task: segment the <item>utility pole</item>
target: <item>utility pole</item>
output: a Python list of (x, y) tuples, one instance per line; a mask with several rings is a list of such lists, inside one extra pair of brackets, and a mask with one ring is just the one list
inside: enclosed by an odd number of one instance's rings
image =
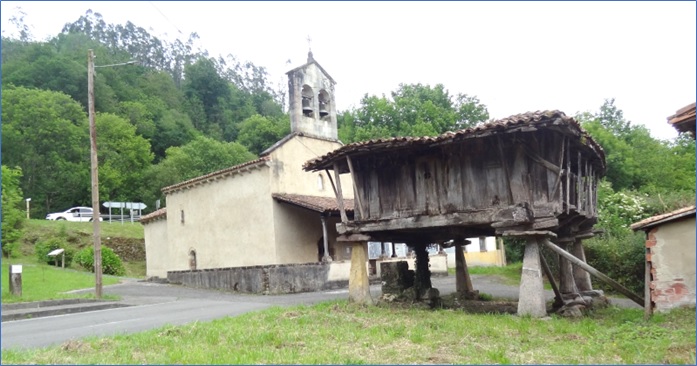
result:
[(95, 113), (94, 98), (94, 58), (93, 49), (88, 49), (88, 106), (91, 152), (91, 181), (92, 201), (93, 215), (92, 219), (93, 225), (94, 257), (95, 287), (95, 295), (97, 299), (101, 299), (102, 295), (102, 271), (101, 246), (99, 204), (98, 162), (97, 154), (96, 133)]

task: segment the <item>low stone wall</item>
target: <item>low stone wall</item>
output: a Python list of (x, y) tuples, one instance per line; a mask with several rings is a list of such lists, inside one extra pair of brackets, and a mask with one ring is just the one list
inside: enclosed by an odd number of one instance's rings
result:
[(350, 262), (345, 263), (341, 262), (274, 265), (238, 267), (196, 270), (170, 271), (166, 275), (168, 282), (196, 288), (214, 289), (237, 292), (261, 294), (280, 294), (321, 291), (347, 287)]
[[(446, 254), (434, 254), (429, 256), (429, 268), (431, 272), (431, 277), (437, 277), (448, 276), (448, 262)], [(413, 270), (415, 269), (415, 258), (387, 258), (383, 259), (377, 259), (377, 277), (381, 276), (381, 263), (386, 263), (404, 261), (408, 263), (408, 269)]]

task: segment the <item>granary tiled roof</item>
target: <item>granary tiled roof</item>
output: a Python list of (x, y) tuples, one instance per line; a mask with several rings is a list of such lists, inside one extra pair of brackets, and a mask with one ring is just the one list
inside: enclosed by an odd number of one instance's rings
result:
[[(325, 197), (304, 195), (292, 194), (277, 193), (272, 195), (273, 198), (279, 201), (289, 203), (322, 213), (338, 213), (339, 209), (338, 204), (336, 199), (332, 197)], [(354, 199), (344, 199), (345, 210), (348, 212), (352, 212), (354, 207)]]
[(674, 211), (651, 217), (645, 219), (631, 225), (631, 229), (635, 231), (642, 229), (647, 229), (660, 224), (671, 221), (676, 220), (680, 218), (690, 216), (694, 216), (696, 212), (696, 207), (694, 205), (683, 208)]
[(331, 169), (333, 163), (353, 153), (378, 153), (394, 149), (445, 144), (470, 138), (478, 138), (500, 133), (506, 133), (520, 131), (524, 132), (546, 127), (565, 127), (569, 134), (577, 136), (581, 142), (595, 152), (604, 164), (604, 151), (580, 125), (576, 120), (557, 110), (524, 113), (497, 120), (474, 127), (446, 133), (433, 137), (398, 137), (383, 139), (377, 139), (353, 143), (342, 147), (305, 163), (303, 168), (308, 171), (327, 169)]
[(166, 212), (166, 208), (162, 208), (160, 209), (155, 211), (147, 215), (142, 216), (139, 220), (142, 224), (145, 224), (159, 220), (168, 218), (167, 217)]
[(693, 103), (678, 110), (675, 114), (668, 117), (668, 123), (672, 125), (674, 128), (680, 132), (690, 132), (694, 139), (695, 135), (696, 109), (696, 103)]
[(230, 176), (236, 173), (240, 173), (249, 170), (265, 165), (269, 161), (270, 157), (266, 156), (261, 158), (237, 165), (188, 180), (169, 186), (162, 188), (162, 192), (166, 194), (171, 193), (198, 185)]

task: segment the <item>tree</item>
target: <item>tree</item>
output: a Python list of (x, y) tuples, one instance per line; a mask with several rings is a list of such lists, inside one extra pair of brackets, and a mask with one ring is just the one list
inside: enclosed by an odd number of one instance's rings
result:
[(141, 199), (142, 191), (141, 187), (147, 183), (144, 179), (144, 173), (151, 165), (153, 158), (149, 141), (136, 133), (136, 127), (121, 117), (106, 113), (101, 113), (96, 116), (96, 126), (99, 166), (99, 184), (100, 196), (106, 200), (127, 201), (136, 201)]
[(34, 211), (37, 216), (51, 211), (89, 202), (89, 190), (84, 190), (89, 184), (89, 138), (87, 117), (81, 106), (64, 93), (19, 87), (5, 86), (2, 95), (2, 155), (4, 165), (20, 167), (23, 173), (21, 180), (22, 191), (38, 203), (38, 209)]
[(23, 196), (20, 186), (21, 169), (12, 169), (2, 164), (2, 225), (2, 253), (5, 258), (11, 257), (15, 252), (22, 234), (22, 226), (24, 219), (24, 214), (21, 207)]
[(242, 145), (235, 142), (227, 143), (203, 136), (199, 136), (185, 145), (178, 147), (171, 147), (167, 149), (165, 159), (150, 168), (145, 176), (149, 183), (150, 191), (147, 195), (147, 202), (152, 202), (163, 197), (160, 190), (165, 187), (190, 179), (252, 160), (257, 157), (251, 153)]
[(488, 112), (485, 105), (481, 104), (477, 98), (463, 94), (459, 94), (453, 98), (441, 83), (434, 87), (420, 84), (400, 84), (397, 90), (391, 93), (391, 98), (365, 95), (361, 101), (360, 107), (342, 115), (339, 119), (339, 131), (342, 141), (349, 142), (378, 138), (384, 138), (400, 136), (431, 136), (472, 126), (485, 121), (489, 118)]
[(618, 191), (629, 189), (645, 193), (658, 194), (664, 192), (687, 191), (694, 195), (695, 177), (695, 157), (694, 142), (681, 137), (672, 142), (659, 140), (652, 137), (647, 127), (634, 125), (624, 119), (622, 111), (614, 105), (614, 99), (608, 99), (601, 105), (599, 112), (593, 113), (587, 112), (576, 116), (582, 125), (603, 148), (605, 153), (607, 169), (606, 178), (611, 183), (613, 188)]
[(271, 146), (285, 136), (290, 133), (290, 122), (287, 116), (276, 118), (268, 118), (257, 114), (242, 121), (238, 138), (238, 142), (247, 148), (251, 152), (258, 155), (263, 151)]

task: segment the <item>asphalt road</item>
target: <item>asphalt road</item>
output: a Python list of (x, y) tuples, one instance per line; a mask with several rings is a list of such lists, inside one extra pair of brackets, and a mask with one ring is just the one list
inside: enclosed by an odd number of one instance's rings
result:
[[(268, 296), (235, 294), (217, 291), (195, 289), (174, 285), (134, 281), (104, 287), (104, 295), (118, 295), (124, 304), (133, 305), (128, 307), (5, 322), (1, 326), (1, 349), (34, 348), (62, 344), (69, 340), (92, 336), (111, 336), (119, 334), (133, 333), (168, 325), (179, 325), (197, 321), (207, 321), (228, 316), (236, 316), (247, 312), (262, 310), (271, 306), (287, 306), (299, 304), (311, 304), (323, 301), (348, 298), (348, 289), (332, 291)], [(473, 287), (483, 293), (487, 293), (495, 297), (517, 299), (519, 287), (502, 284), (495, 277), (479, 276), (472, 276)], [(433, 278), (432, 283), (444, 295), (455, 291), (454, 276), (440, 278)], [(370, 290), (375, 300), (380, 296), (380, 285), (373, 285)], [(620, 306), (632, 306), (624, 299), (618, 299)], [(553, 298), (552, 291), (546, 291), (548, 300)]]

